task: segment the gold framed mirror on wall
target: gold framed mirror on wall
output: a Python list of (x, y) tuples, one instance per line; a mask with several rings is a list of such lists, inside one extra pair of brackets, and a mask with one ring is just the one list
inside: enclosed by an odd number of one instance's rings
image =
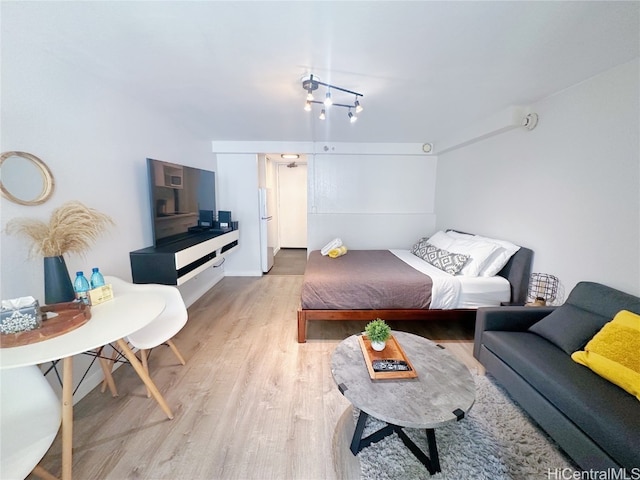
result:
[(52, 195), (55, 183), (54, 178), (48, 166), (39, 158), (29, 153), (17, 151), (11, 151), (0, 154), (0, 192), (4, 197), (17, 204), (29, 206), (39, 205), (47, 201)]

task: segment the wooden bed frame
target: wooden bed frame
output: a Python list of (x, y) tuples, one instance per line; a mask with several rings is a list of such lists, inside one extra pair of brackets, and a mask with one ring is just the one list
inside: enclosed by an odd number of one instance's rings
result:
[[(335, 310), (305, 309), (299, 308), (297, 313), (298, 335), (298, 343), (306, 343), (306, 337), (307, 321), (318, 320), (371, 320), (377, 318), (383, 318), (387, 320), (435, 320), (458, 319), (475, 319), (476, 309), (452, 309), (448, 310), (436, 309), (432, 310), (426, 309), (401, 309)], [(502, 270), (496, 274), (507, 279), (511, 286), (511, 302), (515, 304), (522, 304), (526, 303), (528, 285), (533, 257), (533, 251), (522, 246), (511, 258)]]

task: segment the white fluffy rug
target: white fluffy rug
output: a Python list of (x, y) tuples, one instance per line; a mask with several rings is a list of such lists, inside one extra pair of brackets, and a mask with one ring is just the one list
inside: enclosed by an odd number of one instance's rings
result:
[[(546, 434), (539, 429), (533, 422), (508, 396), (502, 389), (494, 384), (489, 376), (476, 376), (476, 402), (466, 417), (459, 422), (435, 429), (441, 467), (441, 472), (431, 476), (426, 469), (410, 452), (395, 433), (361, 451), (358, 455), (360, 461), (362, 478), (380, 480), (436, 479), (459, 480), (475, 479), (506, 480), (521, 480), (549, 478), (549, 470), (568, 468), (572, 471), (575, 467)], [(428, 452), (425, 430), (405, 429), (407, 433), (424, 452)], [(366, 436), (382, 427), (383, 423), (370, 417), (363, 436)], [(354, 423), (359, 412), (354, 411)]]

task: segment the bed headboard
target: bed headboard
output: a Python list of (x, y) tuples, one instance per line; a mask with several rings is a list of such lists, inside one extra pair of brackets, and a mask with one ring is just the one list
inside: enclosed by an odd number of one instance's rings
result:
[[(533, 250), (521, 246), (519, 250), (512, 256), (502, 270), (496, 274), (507, 279), (511, 286), (511, 303), (524, 304), (527, 300), (527, 294), (532, 265), (533, 255)], [(455, 231), (461, 233), (469, 233), (453, 229), (449, 229), (447, 231)]]
[(511, 302), (525, 305), (524, 304), (527, 300), (527, 295), (533, 256), (533, 250), (521, 246), (521, 247), (509, 260), (503, 269), (497, 274), (507, 279), (511, 286)]

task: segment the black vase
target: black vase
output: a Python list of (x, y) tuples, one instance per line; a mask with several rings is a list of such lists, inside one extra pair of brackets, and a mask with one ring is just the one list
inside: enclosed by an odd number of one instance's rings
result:
[(63, 256), (55, 256), (53, 257), (44, 257), (44, 275), (45, 297), (45, 304), (52, 304), (73, 301), (75, 298), (75, 294), (65, 261)]

